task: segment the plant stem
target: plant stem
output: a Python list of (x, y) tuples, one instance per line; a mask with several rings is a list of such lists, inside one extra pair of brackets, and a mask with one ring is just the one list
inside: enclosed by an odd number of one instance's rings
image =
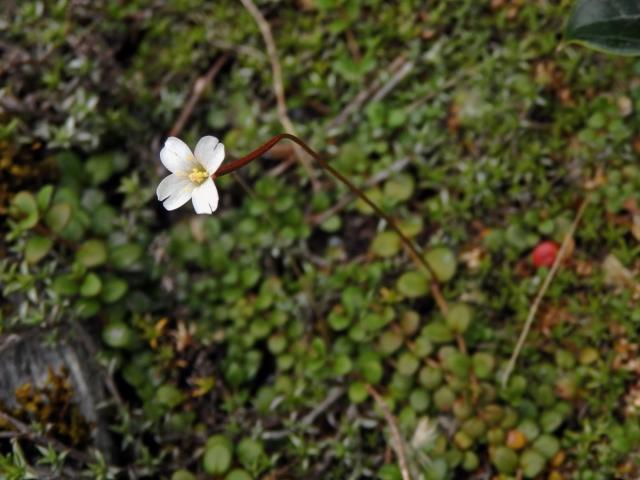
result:
[(587, 195), (580, 205), (574, 220), (564, 237), (561, 246), (548, 274), (547, 275), (530, 308), (523, 328), (517, 342), (516, 346), (504, 371), (501, 383), (504, 388), (507, 385), (511, 374), (516, 366), (517, 361), (533, 323), (541, 302), (558, 270), (561, 263), (563, 261), (569, 246), (570, 241), (572, 240), (579, 222), (589, 201), (589, 197)]
[(402, 231), (394, 220), (377, 206), (363, 191), (343, 175), (328, 164), (322, 157), (299, 138), (291, 134), (283, 133), (275, 136), (247, 155), (220, 167), (218, 171), (214, 174), (213, 178), (227, 174), (237, 170), (263, 155), (284, 138), (290, 140), (298, 145), (321, 165), (323, 169), (348, 187), (350, 191), (363, 201), (396, 232), (413, 261), (429, 278), (430, 290), (440, 310), (443, 314), (447, 312), (448, 306), (441, 292), (435, 272), (414, 244)]

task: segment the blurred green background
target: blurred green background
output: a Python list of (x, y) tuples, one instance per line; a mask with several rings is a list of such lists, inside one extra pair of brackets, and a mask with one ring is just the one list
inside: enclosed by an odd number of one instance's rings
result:
[[(380, 393), (400, 431), (410, 473), (413, 479), (512, 478), (585, 479), (638, 478), (640, 384), (638, 359), (640, 210), (639, 60), (611, 57), (560, 43), (571, 2), (540, 0), (379, 1), (349, 0), (255, 1), (272, 30), (283, 78), (287, 118), (278, 113), (271, 62), (256, 20), (241, 2), (230, 1), (40, 1), (5, 2), (0, 17), (0, 245), (1, 329), (0, 472), (4, 478), (321, 479), (402, 479), (388, 422), (370, 389)], [(217, 135), (230, 156), (240, 157), (287, 128), (287, 119), (300, 136), (376, 200), (429, 255), (455, 313), (444, 319), (393, 231), (316, 165), (306, 171), (287, 142), (236, 174), (217, 179), (221, 208), (212, 216), (196, 216), (190, 205), (168, 213), (155, 198), (155, 187), (166, 173), (158, 154), (169, 133), (193, 146), (202, 135)], [(561, 242), (587, 193), (592, 196), (570, 250), (547, 293), (510, 382), (503, 388), (499, 380), (547, 269), (533, 266), (530, 252), (542, 241)], [(5, 352), (10, 338), (20, 338), (36, 351), (61, 344), (94, 370), (89, 374), (55, 366), (47, 375), (14, 376)], [(86, 376), (97, 394), (84, 406), (78, 384)]]

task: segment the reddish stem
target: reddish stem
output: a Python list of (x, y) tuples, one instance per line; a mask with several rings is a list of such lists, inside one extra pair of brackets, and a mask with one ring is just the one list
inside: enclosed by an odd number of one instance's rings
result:
[(375, 204), (364, 192), (343, 175), (328, 164), (322, 157), (296, 136), (284, 133), (275, 136), (249, 154), (220, 167), (212, 177), (214, 178), (231, 173), (243, 167), (263, 155), (279, 142), (284, 139), (289, 139), (297, 144), (312, 157), (328, 172), (347, 186), (351, 192), (364, 201), (375, 213), (386, 221), (393, 230), (397, 233), (412, 259), (419, 267), (423, 268), (430, 277), (430, 289), (439, 308), (443, 314), (447, 312), (448, 306), (440, 290), (434, 270), (420, 253), (413, 243), (401, 230), (395, 221)]

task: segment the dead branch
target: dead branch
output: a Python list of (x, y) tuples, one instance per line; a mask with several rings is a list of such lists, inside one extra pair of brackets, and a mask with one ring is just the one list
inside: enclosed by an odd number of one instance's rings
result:
[[(286, 133), (297, 135), (295, 128), (288, 114), (287, 110), (282, 72), (273, 35), (269, 24), (252, 0), (240, 0), (257, 24), (267, 48), (267, 53), (269, 57), (272, 69), (273, 84), (274, 92), (276, 97), (278, 117)], [(311, 167), (310, 161), (301, 148), (294, 144), (294, 150), (301, 163), (305, 169), (311, 181), (314, 190), (318, 190), (320, 186), (315, 177), (315, 173)]]
[(231, 56), (227, 53), (217, 59), (209, 69), (206, 74), (196, 79), (194, 83), (189, 97), (169, 133), (169, 136), (177, 136), (183, 129), (204, 91), (211, 83), (230, 57)]
[(367, 384), (366, 388), (369, 393), (374, 399), (380, 408), (387, 423), (393, 440), (392, 446), (394, 448), (403, 480), (412, 480), (409, 471), (405, 449), (405, 445), (396, 422), (384, 399), (382, 397), (371, 385)]
[(532, 304), (529, 310), (526, 321), (514, 350), (502, 377), (502, 385), (506, 386), (511, 374), (515, 367), (517, 360), (525, 342), (532, 325), (541, 302), (558, 270), (561, 263), (563, 261), (569, 246), (572, 242), (575, 231), (589, 201), (589, 197), (586, 197), (581, 204), (574, 220), (571, 226), (565, 235), (558, 253), (550, 270)]

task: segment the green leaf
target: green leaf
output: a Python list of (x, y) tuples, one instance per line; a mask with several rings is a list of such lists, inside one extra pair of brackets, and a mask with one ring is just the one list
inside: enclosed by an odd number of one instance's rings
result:
[(128, 268), (139, 259), (142, 254), (142, 247), (136, 244), (129, 243), (129, 244), (120, 245), (112, 249), (110, 259), (114, 267), (124, 269)]
[(397, 254), (400, 248), (400, 238), (395, 232), (389, 231), (384, 231), (377, 234), (371, 245), (372, 252), (381, 257), (391, 257)]
[(113, 223), (117, 216), (116, 210), (110, 206), (106, 205), (102, 205), (93, 210), (94, 214), (92, 217), (92, 223), (91, 225), (94, 232), (99, 235), (107, 236), (113, 227)]
[(406, 201), (413, 195), (415, 182), (412, 176), (407, 174), (399, 174), (386, 182), (383, 189), (384, 197), (391, 200), (395, 203)]
[(397, 281), (397, 288), (400, 293), (409, 298), (416, 298), (425, 295), (428, 291), (428, 279), (424, 274), (415, 271), (411, 271), (403, 274)]
[(330, 233), (337, 232), (341, 228), (342, 224), (341, 218), (337, 215), (332, 215), (323, 222), (319, 227), (326, 232)]
[(398, 371), (403, 375), (408, 376), (413, 375), (418, 369), (420, 364), (418, 359), (410, 352), (403, 352), (398, 358), (396, 367)]
[(457, 263), (455, 255), (449, 248), (443, 247), (436, 247), (429, 250), (424, 256), (425, 259), (434, 272), (439, 282), (447, 282), (454, 276), (457, 268)]
[(228, 475), (225, 477), (225, 480), (252, 480), (252, 477), (245, 470), (239, 469), (235, 469), (231, 471), (230, 471)]
[(453, 340), (454, 336), (449, 328), (444, 324), (440, 322), (433, 322), (424, 327), (422, 334), (433, 343), (445, 343), (449, 342)]
[(473, 315), (473, 313), (469, 305), (462, 303), (456, 303), (451, 305), (445, 316), (445, 319), (448, 327), (453, 331), (459, 333), (464, 333), (470, 325)]
[(624, 55), (640, 55), (640, 4), (635, 0), (578, 0), (566, 26), (565, 37), (568, 42), (578, 43), (603, 52)]
[(183, 469), (181, 469), (174, 472), (171, 477), (171, 480), (196, 480), (196, 478), (192, 473), (187, 470)]
[(76, 260), (88, 268), (92, 268), (103, 264), (107, 258), (107, 252), (105, 244), (101, 240), (93, 239), (85, 242), (79, 247), (76, 253)]
[(373, 354), (363, 354), (358, 360), (358, 366), (365, 380), (370, 383), (376, 383), (380, 382), (384, 372), (383, 367), (377, 355)]
[(95, 300), (87, 298), (82, 298), (77, 300), (74, 306), (76, 314), (82, 318), (87, 318), (92, 317), (96, 315), (100, 309), (100, 303)]
[(356, 403), (361, 403), (367, 398), (368, 394), (365, 384), (361, 382), (354, 382), (349, 386), (348, 393), (349, 398), (351, 402)]
[(67, 225), (71, 217), (72, 209), (70, 205), (66, 203), (56, 203), (47, 211), (45, 218), (46, 223), (51, 230), (56, 233), (60, 233)]
[(41, 210), (45, 210), (49, 206), (52, 196), (54, 188), (52, 185), (46, 185), (40, 189), (36, 197), (37, 201), (38, 208)]
[(206, 450), (220, 444), (225, 446), (232, 451), (233, 445), (231, 441), (225, 436), (220, 434), (216, 434), (209, 437), (206, 442), (205, 446), (205, 450)]
[(127, 283), (119, 278), (115, 277), (108, 277), (105, 281), (102, 289), (102, 293), (101, 298), (106, 303), (113, 303), (117, 301), (127, 292), (128, 288)]
[(78, 283), (74, 275), (68, 274), (64, 274), (55, 278), (52, 284), (53, 290), (60, 295), (66, 296), (70, 296), (76, 294), (78, 289)]
[(25, 248), (25, 258), (28, 263), (34, 264), (41, 260), (50, 250), (53, 244), (53, 240), (51, 238), (42, 236), (34, 236), (27, 240)]
[(89, 273), (84, 279), (80, 287), (80, 295), (87, 297), (91, 297), (95, 296), (100, 293), (102, 287), (102, 283), (99, 277), (94, 273)]
[(176, 407), (183, 401), (184, 397), (182, 393), (178, 388), (173, 385), (169, 384), (164, 384), (159, 387), (156, 393), (156, 401), (160, 404), (167, 407), (172, 408)]
[(239, 443), (237, 447), (237, 453), (240, 463), (247, 468), (253, 470), (259, 465), (264, 455), (264, 450), (262, 444), (257, 440), (250, 438), (244, 438)]
[(23, 229), (29, 229), (33, 227), (37, 224), (39, 217), (37, 203), (35, 197), (30, 192), (22, 191), (15, 195), (12, 202), (12, 212), (13, 216), (19, 219), (19, 227)]
[(107, 153), (91, 156), (86, 162), (85, 169), (90, 180), (93, 185), (98, 185), (106, 181), (112, 175), (114, 170), (112, 160), (111, 154)]
[(232, 451), (230, 447), (223, 443), (218, 443), (213, 445), (208, 446), (203, 457), (203, 466), (205, 471), (210, 474), (215, 475), (223, 474), (230, 468), (232, 461)]
[(122, 322), (117, 321), (107, 324), (102, 331), (102, 338), (106, 344), (114, 348), (127, 348), (134, 342), (134, 333), (129, 326)]
[(545, 468), (546, 460), (542, 455), (534, 450), (528, 449), (522, 453), (522, 455), (520, 458), (520, 465), (524, 474), (524, 478), (534, 478), (538, 476)]

